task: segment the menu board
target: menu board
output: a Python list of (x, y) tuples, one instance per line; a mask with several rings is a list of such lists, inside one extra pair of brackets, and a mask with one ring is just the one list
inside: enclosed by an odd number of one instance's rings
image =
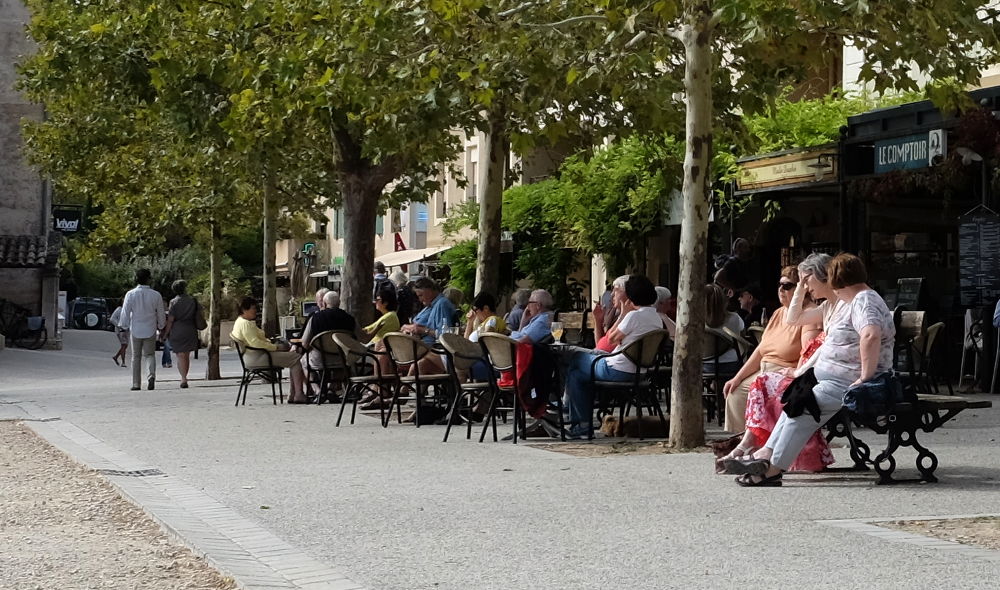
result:
[(920, 298), (923, 281), (923, 278), (900, 278), (898, 281), (898, 288), (895, 302), (895, 306), (901, 306), (907, 310), (912, 311), (922, 310)]
[(1000, 216), (989, 214), (985, 212), (962, 216), (959, 221), (960, 297), (962, 306), (978, 306), (993, 302), (1000, 296)]

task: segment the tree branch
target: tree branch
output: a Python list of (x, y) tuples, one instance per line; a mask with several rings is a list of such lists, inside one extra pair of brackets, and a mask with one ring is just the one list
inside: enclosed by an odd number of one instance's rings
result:
[(707, 28), (709, 31), (714, 30), (718, 26), (721, 21), (723, 15), (721, 10), (715, 10), (709, 20), (707, 24)]
[(498, 13), (496, 14), (500, 18), (508, 18), (535, 6), (536, 6), (537, 2), (524, 2), (518, 6)]
[(584, 15), (572, 17), (557, 22), (544, 24), (531, 24), (525, 23), (521, 25), (530, 28), (550, 28), (557, 29), (565, 26), (569, 26), (584, 22), (606, 22), (607, 19), (604, 15)]

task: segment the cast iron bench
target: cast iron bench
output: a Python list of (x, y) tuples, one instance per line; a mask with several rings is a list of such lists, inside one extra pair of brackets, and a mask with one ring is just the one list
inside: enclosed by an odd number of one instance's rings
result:
[[(940, 427), (963, 410), (992, 407), (992, 402), (987, 400), (973, 400), (961, 397), (926, 394), (917, 394), (917, 404), (907, 402), (894, 404), (892, 408), (876, 414), (861, 414), (844, 409), (828, 422), (828, 441), (836, 437), (847, 437), (850, 442), (850, 455), (854, 463), (853, 469), (866, 470), (871, 464), (879, 475), (878, 484), (890, 484), (911, 481), (938, 482), (934, 472), (939, 464), (935, 454), (917, 441), (917, 430), (930, 433)], [(892, 477), (896, 464), (894, 453), (901, 447), (911, 446), (917, 451), (916, 466), (920, 473), (920, 478), (896, 479)], [(854, 435), (850, 426), (852, 422), (866, 427), (876, 433), (888, 435), (888, 443), (885, 449), (872, 460), (869, 447)]]

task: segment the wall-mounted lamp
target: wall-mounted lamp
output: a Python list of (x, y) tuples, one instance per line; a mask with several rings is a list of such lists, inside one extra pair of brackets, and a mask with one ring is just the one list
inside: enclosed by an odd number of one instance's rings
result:
[(834, 153), (823, 153), (818, 154), (816, 163), (808, 164), (807, 167), (813, 169), (815, 174), (815, 179), (817, 182), (822, 180), (827, 171), (833, 169), (833, 159), (838, 155)]

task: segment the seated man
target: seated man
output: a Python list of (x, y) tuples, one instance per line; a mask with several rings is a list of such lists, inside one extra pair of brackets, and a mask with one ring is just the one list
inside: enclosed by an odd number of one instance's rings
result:
[(536, 344), (551, 335), (551, 326), (553, 315), (552, 310), (554, 306), (553, 297), (544, 288), (532, 291), (522, 316), (519, 329), (511, 333), (512, 339), (527, 343)]
[(320, 351), (310, 348), (309, 344), (315, 335), (331, 330), (346, 331), (354, 333), (356, 329), (356, 321), (352, 316), (340, 308), (340, 297), (337, 291), (327, 291), (323, 296), (321, 307), (318, 311), (314, 312), (307, 321), (302, 333), (301, 341), (303, 350), (307, 352), (302, 356), (302, 365), (307, 374), (310, 366), (314, 368), (322, 367), (322, 360)]
[[(425, 307), (413, 317), (412, 323), (401, 326), (401, 331), (420, 338), (429, 346), (433, 345), (440, 329), (444, 326), (451, 326), (455, 313), (454, 305), (440, 293), (438, 286), (430, 279), (425, 277), (416, 281), (415, 290), (417, 298)], [(441, 373), (445, 372), (444, 364), (439, 355), (428, 354), (420, 363), (420, 373), (425, 374)]]
[[(589, 435), (593, 410), (593, 383), (591, 379), (591, 368), (593, 364), (595, 378), (602, 381), (627, 381), (633, 378), (638, 367), (623, 355), (598, 360), (597, 365), (592, 363), (603, 355), (600, 351), (589, 352), (579, 351), (571, 359), (567, 373), (567, 392), (569, 397), (570, 419), (573, 425), (568, 434), (572, 439)], [(622, 306), (623, 320), (607, 334), (614, 346), (613, 353), (619, 352), (649, 332), (662, 329), (665, 325), (656, 310), (657, 293), (651, 281), (642, 275), (632, 275), (626, 281)]]

